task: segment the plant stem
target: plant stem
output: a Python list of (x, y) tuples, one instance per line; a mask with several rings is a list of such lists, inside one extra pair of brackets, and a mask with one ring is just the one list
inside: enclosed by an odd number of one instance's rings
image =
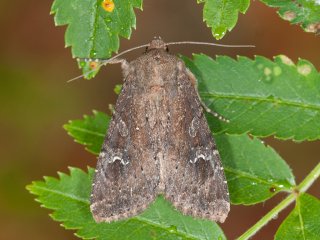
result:
[(292, 193), (288, 196), (275, 207), (263, 217), (256, 223), (243, 234), (239, 237), (238, 236), (237, 240), (244, 240), (248, 239), (258, 232), (259, 230), (271, 220), (277, 216), (279, 212), (286, 208), (288, 206), (293, 202), (295, 201), (296, 195)]
[(314, 182), (320, 175), (320, 162), (307, 176), (293, 191), (291, 194), (290, 194), (282, 201), (263, 217), (255, 224), (239, 237), (238, 236), (237, 240), (246, 240), (253, 236), (255, 234), (265, 225), (271, 220), (276, 217), (279, 213), (293, 202), (295, 201), (297, 197), (300, 193), (304, 193)]
[(320, 163), (318, 163), (318, 164), (307, 176), (302, 182), (298, 185), (297, 190), (302, 193), (306, 191), (314, 182), (320, 175)]

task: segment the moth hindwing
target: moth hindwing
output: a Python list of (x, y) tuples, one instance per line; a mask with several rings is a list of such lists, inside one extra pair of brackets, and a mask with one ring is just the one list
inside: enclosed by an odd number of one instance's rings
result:
[(158, 194), (163, 194), (176, 208), (184, 213), (197, 217), (223, 222), (227, 216), (230, 206), (227, 186), (219, 154), (205, 118), (202, 107), (195, 88), (194, 77), (181, 60), (175, 56), (168, 53), (164, 42), (160, 40), (153, 40), (145, 54), (133, 61), (122, 65), (125, 79), (122, 90), (117, 101), (112, 119), (98, 159), (91, 197), (91, 211), (96, 222), (117, 220), (134, 216), (142, 212), (155, 199)]

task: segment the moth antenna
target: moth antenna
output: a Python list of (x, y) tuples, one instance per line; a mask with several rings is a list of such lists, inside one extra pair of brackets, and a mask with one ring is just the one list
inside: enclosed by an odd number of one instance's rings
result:
[[(129, 52), (139, 49), (144, 48), (150, 46), (150, 44), (145, 44), (143, 45), (142, 45), (128, 49), (108, 59), (101, 59), (101, 61), (95, 68), (97, 69), (109, 63), (111, 63), (112, 64), (114, 60), (120, 56), (121, 56)], [(81, 78), (85, 76), (85, 74), (83, 74), (81, 75), (80, 75), (67, 81), (67, 83), (69, 83), (76, 80)], [(97, 71), (93, 69), (93, 70), (88, 71), (86, 74), (89, 74), (95, 71)], [(117, 63), (119, 62), (114, 62)]]
[[(172, 42), (166, 43), (167, 47), (169, 45), (180, 45), (184, 44), (199, 45), (206, 45), (211, 46), (226, 47), (231, 48), (242, 47), (246, 48), (255, 47), (254, 45), (231, 45), (214, 43), (206, 42), (186, 41), (182, 41), (178, 42)], [(112, 64), (115, 59), (129, 52), (142, 48), (148, 47), (150, 46), (149, 42), (148, 44), (146, 44), (131, 48), (120, 53), (110, 58), (105, 60), (101, 60), (101, 61), (95, 68), (97, 69), (106, 64), (110, 63)], [(85, 76), (85, 74), (83, 74), (81, 75), (80, 75), (67, 81), (67, 83), (69, 83), (76, 80), (81, 78)], [(97, 71), (93, 69), (93, 70), (88, 71), (86, 74), (89, 74), (95, 71)]]
[(231, 48), (244, 47), (246, 48), (255, 47), (255, 45), (232, 45), (222, 44), (206, 42), (187, 41), (181, 41), (179, 42), (170, 42), (165, 44), (168, 45), (180, 45), (184, 44), (199, 45), (207, 45), (211, 46), (226, 47)]

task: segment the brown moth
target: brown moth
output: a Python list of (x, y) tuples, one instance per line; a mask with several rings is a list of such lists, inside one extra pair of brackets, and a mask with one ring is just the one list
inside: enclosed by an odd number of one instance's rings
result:
[(219, 154), (205, 118), (200, 100), (195, 86), (196, 80), (194, 76), (186, 67), (183, 61), (168, 52), (166, 44), (161, 39), (156, 39), (149, 44), (145, 54), (129, 63), (122, 59), (124, 83), (116, 104), (113, 116), (99, 156), (93, 183), (90, 208), (94, 218), (98, 222), (107, 222), (135, 216), (143, 211), (154, 201), (158, 194), (162, 194), (169, 201), (182, 213), (215, 221), (224, 222), (230, 209), (228, 188)]

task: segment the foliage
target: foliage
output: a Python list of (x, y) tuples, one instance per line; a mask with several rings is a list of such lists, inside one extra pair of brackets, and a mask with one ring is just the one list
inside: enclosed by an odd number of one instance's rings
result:
[[(297, 141), (320, 139), (320, 74), (311, 63), (300, 59), (296, 65), (287, 56), (279, 55), (272, 61), (261, 56), (251, 59), (240, 57), (236, 60), (222, 55), (214, 59), (202, 54), (196, 54), (192, 60), (182, 56), (188, 67), (198, 79), (199, 94), (208, 107), (226, 117), (231, 122), (225, 123), (207, 114), (208, 121), (215, 138), (221, 156), (227, 179), (232, 204), (250, 205), (265, 201), (280, 192), (286, 192), (288, 196), (237, 239), (241, 240), (250, 238), (269, 221), (292, 202), (296, 202), (296, 206), (281, 225), (275, 235), (275, 239), (317, 239), (320, 234), (319, 216), (320, 200), (304, 192), (320, 176), (320, 164), (297, 186), (292, 171), (283, 159), (270, 147), (265, 145), (258, 137), (274, 136), (280, 139), (289, 139)], [(215, 223), (182, 215), (160, 196), (141, 215), (122, 221), (97, 224), (93, 219), (89, 209), (89, 199), (94, 168), (90, 168), (85, 172), (77, 168), (70, 168), (70, 175), (58, 172), (59, 178), (45, 177), (43, 181), (35, 181), (26, 188), (37, 196), (37, 200), (45, 207), (54, 211), (51, 218), (62, 223), (65, 228), (76, 230), (79, 238), (87, 239), (226, 239), (220, 227)], [(92, 78), (97, 74), (101, 66), (99, 60), (86, 59), (91, 58), (106, 59), (119, 49), (119, 36), (129, 38), (136, 23), (134, 8), (142, 8), (142, 0), (105, 0), (71, 1), (55, 0), (51, 12), (55, 14), (55, 25), (68, 25), (65, 37), (66, 46), (71, 46), (73, 57), (81, 58), (79, 64), (86, 78)], [(216, 39), (220, 39), (236, 25), (239, 12), (245, 13), (250, 5), (250, 0), (197, 0), (198, 3), (204, 3), (203, 18)], [(93, 154), (99, 153), (110, 119), (104, 112), (94, 111), (92, 116), (86, 116), (81, 120), (73, 120), (63, 126), (69, 135)], [(277, 8), (280, 16), (294, 24), (300, 24), (305, 31), (317, 33), (320, 28), (320, 1), (310, 0), (288, 1), (260, 0), (269, 6)], [(121, 86), (116, 86), (116, 93), (121, 92)]]
[(199, 220), (195, 220), (190, 217), (183, 216), (178, 212), (161, 197), (156, 200), (144, 213), (138, 216), (124, 221), (120, 221), (109, 223), (103, 223), (97, 224), (93, 218), (89, 208), (89, 200), (91, 189), (94, 169), (88, 168), (88, 174), (77, 168), (70, 168), (70, 175), (59, 173), (59, 179), (49, 177), (45, 177), (45, 181), (38, 181), (27, 187), (30, 192), (39, 196), (37, 199), (44, 207), (55, 210), (51, 217), (57, 221), (63, 222), (63, 226), (67, 229), (78, 229), (76, 235), (84, 239), (89, 239), (93, 238), (101, 240), (144, 239), (200, 239), (225, 239), (223, 233), (220, 229), (217, 224), (209, 221)]
[(196, 54), (193, 61), (184, 58), (188, 66), (195, 74), (199, 82), (199, 92), (206, 105), (223, 115), (230, 120), (230, 123), (222, 123), (215, 118), (212, 126), (215, 132), (227, 132), (233, 134), (249, 133), (255, 136), (264, 137), (272, 135), (281, 139), (292, 139), (298, 141), (320, 139), (320, 74), (311, 63), (305, 60), (301, 60), (295, 65), (288, 57), (281, 55), (274, 58), (274, 61), (258, 56), (253, 60), (243, 57), (238, 57), (237, 62), (228, 56), (219, 56), (214, 60), (207, 56)]
[[(132, 29), (136, 27), (136, 19), (133, 9), (138, 8), (142, 9), (142, 0), (95, 0), (83, 1), (73, 0), (69, 1), (55, 0), (51, 9), (51, 14), (55, 14), (55, 25), (68, 25), (65, 37), (66, 46), (72, 46), (72, 56), (77, 58), (79, 67), (83, 70), (84, 77), (88, 79), (92, 78), (99, 72), (100, 68), (99, 62), (104, 59), (109, 58), (113, 52), (117, 52), (119, 48), (119, 36), (127, 38), (130, 38)], [(244, 14), (250, 6), (250, 0), (197, 0), (197, 3), (204, 3), (203, 14), (203, 19), (211, 30), (214, 37), (218, 40), (224, 37), (226, 33), (234, 28), (237, 22), (239, 12)], [(289, 21), (293, 24), (300, 24), (305, 31), (316, 33), (320, 32), (320, 5), (318, 1), (314, 0), (301, 0), (297, 1), (285, 0), (280, 1), (270, 0), (260, 0), (269, 6), (279, 8), (278, 13), (284, 19)], [(105, 4), (113, 5), (106, 9)]]
[[(136, 28), (136, 20), (133, 8), (138, 8), (142, 9), (142, 0), (113, 0), (109, 1), (105, 0), (86, 0), (88, 1), (71, 0), (67, 1), (63, 0), (55, 0), (51, 9), (51, 13), (55, 15), (54, 19), (56, 25), (68, 25), (65, 37), (66, 46), (72, 46), (72, 56), (78, 58), (89, 58), (104, 59), (110, 57), (112, 52), (116, 52), (119, 48), (119, 36), (127, 38), (131, 37), (132, 27)], [(92, 70), (99, 70), (92, 66), (90, 68), (90, 62), (80, 61), (79, 65), (83, 70), (85, 74)], [(105, 9), (102, 5), (106, 2), (114, 5), (114, 9)], [(89, 78), (94, 77), (97, 72), (95, 71), (85, 75)]]
[[(79, 169), (71, 168), (71, 176), (59, 172), (60, 180), (46, 177), (44, 182), (33, 182), (28, 188), (32, 193), (38, 195), (38, 200), (47, 208), (54, 210), (53, 219), (62, 222), (67, 229), (78, 229), (77, 235), (85, 239), (89, 238), (106, 239), (152, 239), (156, 236), (165, 239), (219, 239), (225, 239), (221, 229), (217, 225), (210, 222), (181, 215), (167, 202), (161, 196), (143, 214), (125, 221), (98, 224), (93, 221), (89, 208), (89, 197), (93, 171), (90, 167), (88, 175)], [(219, 134), (215, 136), (227, 177), (232, 204), (248, 205), (265, 201), (281, 191), (290, 192), (296, 187), (292, 173), (289, 167), (275, 151), (256, 138), (250, 139), (246, 134), (238, 135)], [(97, 155), (104, 139), (104, 133), (110, 119), (105, 113), (95, 111), (93, 116), (85, 116), (83, 120), (70, 121), (65, 127), (77, 142), (90, 147), (89, 151)], [(291, 225), (284, 222), (279, 230), (290, 231)], [(317, 171), (311, 173), (313, 181), (320, 175), (320, 164)], [(91, 137), (94, 141), (88, 141)], [(90, 133), (88, 135), (82, 133)]]
[(279, 9), (278, 13), (283, 19), (288, 21), (292, 24), (298, 24), (307, 32), (315, 33), (319, 33), (320, 29), (320, 2), (317, 0), (300, 0), (296, 1), (288, 0), (261, 0), (262, 2), (271, 7), (275, 7)]
[[(225, 34), (233, 29), (237, 22), (239, 12), (244, 14), (250, 6), (250, 0), (197, 0), (198, 3), (204, 3), (203, 14), (203, 20), (206, 22), (207, 26), (211, 28), (213, 36), (218, 40), (225, 36)], [(282, 19), (289, 21), (292, 24), (298, 24), (307, 32), (316, 33), (320, 33), (320, 2), (316, 0), (300, 0), (296, 1), (288, 0), (259, 0), (268, 6), (278, 8), (278, 13)]]
[(207, 26), (211, 28), (213, 36), (217, 39), (221, 39), (225, 35), (227, 31), (231, 31), (235, 26), (238, 19), (238, 12), (245, 13), (249, 6), (250, 2), (249, 0), (197, 0), (198, 3), (204, 3), (203, 16), (203, 20), (206, 22)]
[(284, 239), (299, 240), (304, 239), (313, 240), (319, 239), (320, 233), (320, 223), (319, 219), (320, 209), (320, 200), (308, 194), (302, 194), (297, 198), (296, 205), (294, 209), (284, 221), (278, 230), (275, 237), (276, 240)]
[(106, 133), (108, 124), (109, 124), (110, 118), (109, 116), (101, 112), (93, 111), (94, 116), (87, 116), (85, 115), (83, 120), (75, 120), (69, 121), (69, 123), (64, 125), (64, 128), (67, 130), (68, 134), (74, 138), (76, 142), (80, 143), (86, 146), (86, 149), (90, 152), (95, 153), (93, 154), (98, 154), (101, 148), (102, 142)]

